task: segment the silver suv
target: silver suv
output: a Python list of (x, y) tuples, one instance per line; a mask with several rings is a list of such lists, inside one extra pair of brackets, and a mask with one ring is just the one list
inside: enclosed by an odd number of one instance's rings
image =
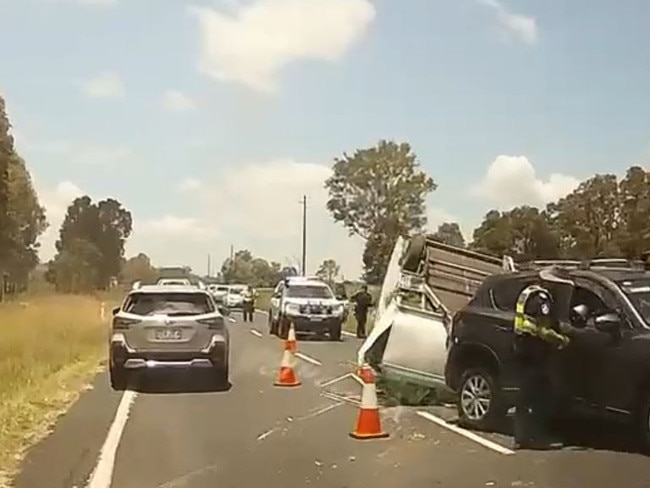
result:
[(129, 293), (121, 306), (114, 309), (109, 344), (109, 366), (111, 386), (117, 390), (124, 390), (128, 384), (129, 373), (133, 370), (155, 368), (200, 368), (213, 372), (212, 378), (225, 386), (229, 381), (229, 333), (222, 314), (207, 290), (195, 286), (154, 285), (138, 287)]

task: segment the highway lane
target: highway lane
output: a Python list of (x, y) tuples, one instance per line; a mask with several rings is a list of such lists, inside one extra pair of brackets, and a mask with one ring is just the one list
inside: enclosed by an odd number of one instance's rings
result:
[[(386, 440), (358, 441), (348, 438), (358, 410), (353, 404), (324, 397), (320, 385), (347, 373), (359, 341), (346, 337), (342, 343), (299, 341), (299, 351), (316, 362), (300, 360), (298, 372), (304, 384), (296, 389), (279, 389), (272, 386), (281, 353), (281, 342), (267, 335), (265, 318), (258, 314), (254, 324), (232, 323), (231, 390), (214, 392), (200, 383), (188, 383), (184, 376), (154, 378), (134, 386), (137, 393), (126, 393), (134, 397), (117, 446), (115, 458), (106, 475), (95, 478), (95, 487), (116, 488), (248, 487), (263, 484), (268, 487), (316, 486), (329, 488), (419, 486), (467, 487), (472, 486), (532, 486), (546, 488), (569, 486), (607, 487), (623, 482), (628, 486), (643, 486), (650, 477), (650, 464), (644, 456), (606, 450), (566, 450), (546, 453), (520, 452), (506, 456), (417, 415), (417, 411), (430, 411), (439, 417), (452, 416), (447, 408), (383, 408), (383, 424), (392, 437)], [(83, 488), (98, 463), (106, 469), (107, 451), (99, 455), (116, 416), (122, 395), (109, 390), (105, 373), (97, 378), (93, 387), (59, 423), (51, 436), (30, 452), (15, 486), (19, 488)], [(349, 377), (324, 388), (349, 398), (360, 393), (360, 386)], [(504, 445), (506, 438), (485, 436)]]

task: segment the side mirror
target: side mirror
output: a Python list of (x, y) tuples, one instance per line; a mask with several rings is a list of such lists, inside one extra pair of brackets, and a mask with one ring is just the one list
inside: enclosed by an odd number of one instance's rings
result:
[(336, 296), (336, 299), (342, 301), (347, 301), (348, 298), (346, 294), (340, 294)]
[(115, 316), (118, 312), (119, 314), (120, 308), (120, 307), (116, 307), (112, 309), (112, 315)]
[(594, 324), (596, 329), (601, 332), (613, 334), (620, 330), (622, 320), (619, 314), (615, 312), (610, 312), (597, 316), (594, 320)]
[(219, 306), (218, 309), (221, 315), (225, 316), (229, 316), (230, 315), (230, 311), (227, 307), (223, 306)]

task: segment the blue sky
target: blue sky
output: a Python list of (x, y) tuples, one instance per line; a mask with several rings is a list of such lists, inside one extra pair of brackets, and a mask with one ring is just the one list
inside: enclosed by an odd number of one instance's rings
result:
[(348, 278), (359, 274), (362, 243), (331, 222), (324, 208), (326, 196), (322, 187), (333, 157), (385, 138), (409, 141), (439, 187), (429, 200), (430, 226), (457, 219), (468, 236), (487, 210), (526, 203), (539, 205), (568, 193), (583, 178), (597, 172), (622, 173), (629, 164), (646, 164), (650, 151), (650, 97), (650, 69), (646, 29), (650, 5), (642, 0), (609, 1), (601, 0), (444, 0), (252, 0), (248, 1), (120, 0), (0, 0), (3, 21), (0, 33), (0, 92), (5, 96), (20, 152), (26, 158), (53, 227), (43, 238), (43, 258), (51, 257), (53, 239), (68, 202), (78, 193), (119, 198), (134, 214), (134, 234), (127, 247), (129, 253), (147, 252), (157, 264), (185, 263), (204, 271), (208, 252), (219, 262), (227, 255), (230, 244), (285, 263), (300, 257), (300, 195), (307, 192), (310, 201), (308, 264), (312, 270), (325, 258), (336, 258)]

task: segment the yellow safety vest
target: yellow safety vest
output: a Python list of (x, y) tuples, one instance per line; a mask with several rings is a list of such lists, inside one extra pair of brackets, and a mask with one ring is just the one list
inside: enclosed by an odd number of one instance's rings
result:
[(557, 332), (551, 328), (526, 315), (524, 312), (526, 303), (532, 294), (540, 292), (544, 292), (548, 293), (548, 291), (539, 285), (531, 285), (524, 289), (520, 294), (517, 300), (515, 313), (514, 328), (515, 333), (519, 335), (528, 335), (533, 336), (560, 347), (564, 347), (569, 341), (568, 337)]

